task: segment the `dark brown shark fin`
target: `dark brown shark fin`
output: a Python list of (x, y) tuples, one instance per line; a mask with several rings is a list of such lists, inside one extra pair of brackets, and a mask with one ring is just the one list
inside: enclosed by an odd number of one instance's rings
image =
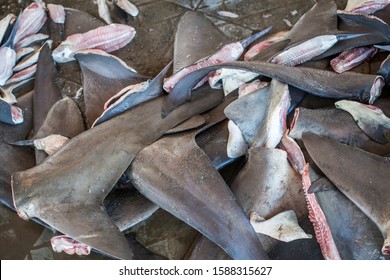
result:
[(377, 142), (381, 144), (385, 144), (389, 142), (389, 140), (386, 135), (390, 136), (390, 118), (387, 117), (380, 108), (370, 105), (362, 104), (354, 101), (342, 100), (335, 103), (336, 107), (345, 111), (352, 115), (356, 123), (365, 134), (372, 139)]
[[(85, 127), (83, 118), (80, 110), (78, 106), (75, 101), (68, 97), (65, 97), (55, 103), (49, 111), (45, 120), (38, 131), (36, 133), (34, 137), (35, 139), (44, 138), (48, 136), (53, 134), (57, 134), (68, 138), (72, 138), (84, 131), (85, 131)], [(36, 150), (36, 164), (40, 164), (47, 156), (45, 152)]]
[(333, 184), (325, 177), (320, 177), (320, 178), (311, 183), (311, 185), (308, 191), (308, 193), (315, 193), (323, 191), (331, 190), (335, 188)]
[(65, 8), (66, 17), (64, 29), (64, 39), (70, 35), (78, 33), (83, 33), (88, 31), (99, 27), (104, 25), (103, 21), (93, 16), (88, 13), (78, 10), (70, 8)]
[(133, 259), (133, 253), (126, 239), (106, 213), (96, 205), (83, 205), (85, 206), (73, 210), (57, 213), (55, 220), (45, 221), (44, 216), (46, 215), (50, 216), (52, 210), (42, 211), (42, 220), (45, 222), (50, 222), (50, 225), (65, 234), (80, 242), (99, 250), (101, 252), (114, 258), (123, 259)]
[(34, 125), (33, 129), (35, 134), (39, 130), (46, 118), (48, 113), (51, 108), (57, 101), (61, 99), (61, 95), (59, 90), (55, 82), (58, 78), (57, 74), (57, 70), (52, 57), (50, 48), (47, 43), (41, 50), (37, 64), (37, 69), (35, 77), (34, 93), (33, 100)]
[[(188, 133), (179, 141), (173, 136), (167, 136), (142, 150), (131, 165), (129, 175), (136, 188), (148, 198), (162, 208), (190, 225), (205, 235), (211, 240), (215, 242), (235, 259), (263, 259), (267, 257), (261, 246), (257, 237), (249, 223), (249, 221), (226, 184), (204, 153), (195, 143), (193, 133)], [(189, 170), (196, 170), (196, 172), (189, 172)]]
[(290, 31), (287, 36), (290, 41), (289, 45), (293, 45), (297, 43), (305, 41), (319, 35), (324, 35), (328, 34), (332, 35), (338, 32), (337, 25), (337, 7), (335, 2), (331, 0), (320, 0), (308, 11), (300, 18)]
[(205, 120), (206, 121), (204, 117), (200, 115), (197, 115), (179, 124), (173, 128), (169, 130), (165, 133), (165, 135), (170, 134), (182, 132), (196, 128), (197, 128), (205, 124)]
[(12, 173), (22, 170), (25, 170), (34, 166), (35, 162), (34, 153), (32, 149), (26, 149), (12, 146), (6, 143), (14, 142), (21, 139), (25, 139), (31, 130), (33, 125), (32, 101), (33, 97), (33, 92), (31, 91), (18, 98), (18, 104), (24, 113), (24, 122), (19, 125), (13, 126), (0, 122), (0, 152), (3, 163), (0, 167), (0, 203), (4, 204), (10, 208), (14, 209), (12, 197), (11, 193), (10, 180)]
[(367, 216), (371, 218), (381, 231), (385, 241), (384, 245), (381, 252), (385, 254), (390, 254), (390, 187), (389, 183), (390, 177), (390, 162), (388, 158), (381, 157), (347, 145), (336, 142), (314, 134), (303, 134), (303, 141), (306, 148), (316, 164), (327, 177), (334, 183), (336, 187), (358, 206)]
[(75, 101), (68, 97), (65, 97), (54, 104), (48, 113), (48, 115), (43, 124), (41, 128), (34, 137), (37, 138), (42, 138), (48, 136), (52, 134), (58, 134), (70, 138), (72, 138), (86, 130), (85, 128), (81, 112), (77, 105)]
[(347, 49), (378, 44), (387, 44), (390, 40), (389, 34), (390, 28), (388, 24), (377, 18), (373, 16), (360, 13), (355, 13), (343, 11), (338, 11), (338, 22), (339, 34), (347, 33), (354, 34), (358, 33), (361, 34), (367, 34), (363, 37), (357, 37), (347, 40), (340, 41), (336, 43), (333, 47), (329, 49), (325, 52), (314, 58), (316, 60), (324, 58), (341, 52)]
[(210, 72), (222, 68), (236, 69), (245, 70), (269, 77), (293, 86), (317, 96), (339, 99), (349, 99), (358, 100), (364, 102), (374, 102), (381, 92), (383, 85), (383, 78), (380, 76), (348, 72), (338, 74), (334, 72), (304, 67), (292, 67), (270, 63), (255, 61), (246, 62), (236, 61), (237, 62), (224, 63), (203, 68), (190, 73), (181, 79), (172, 90), (165, 101), (162, 110), (162, 116), (165, 117), (181, 105), (192, 100), (197, 91), (190, 90), (203, 78)]
[(189, 11), (183, 15), (179, 22), (176, 33), (174, 47), (174, 67), (173, 72), (175, 73), (181, 69), (190, 65), (201, 59), (205, 58), (215, 52), (219, 48), (232, 41), (228, 37), (221, 32), (209, 19), (207, 19), (203, 13), (193, 11)]
[(325, 177), (318, 177), (319, 175), (311, 169), (310, 172), (314, 180), (309, 190), (315, 189), (315, 197), (325, 216), (341, 258), (344, 259), (383, 259), (384, 257), (380, 253), (383, 243), (383, 237), (377, 226), (350, 200), (343, 194)]
[(236, 100), (226, 107), (224, 112), (227, 117), (231, 120), (239, 127), (246, 142), (250, 145), (252, 145), (259, 130), (263, 128), (266, 122), (266, 118), (265, 118), (267, 114), (270, 95), (269, 86), (242, 97)]
[(9, 142), (7, 143), (13, 146), (20, 147), (33, 147), (34, 145), (34, 140), (21, 140), (19, 141), (13, 142)]
[(127, 86), (145, 81), (147, 78), (140, 75), (126, 65), (123, 61), (116, 57), (102, 52), (88, 51), (74, 55), (79, 62), (83, 77), (83, 89), (87, 122), (90, 126), (103, 112), (105, 102), (114, 95)]
[(163, 90), (162, 87), (164, 80), (164, 79), (166, 76), (173, 63), (173, 61), (171, 61), (163, 68), (151, 82), (148, 91), (146, 92), (149, 99), (160, 95), (163, 94)]

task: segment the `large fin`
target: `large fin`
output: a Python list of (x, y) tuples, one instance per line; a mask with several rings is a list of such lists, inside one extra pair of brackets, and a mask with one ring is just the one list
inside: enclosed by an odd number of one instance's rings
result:
[(104, 206), (106, 211), (119, 230), (123, 232), (127, 230), (133, 226), (147, 219), (148, 218), (159, 209), (159, 206), (153, 203), (138, 192), (135, 188), (131, 187), (132, 188), (117, 188), (111, 191), (104, 200)]
[(291, 67), (269, 63), (255, 61), (257, 62), (232, 62), (203, 68), (188, 74), (184, 78), (180, 80), (169, 94), (162, 111), (163, 116), (167, 115), (180, 105), (190, 101), (192, 96), (191, 89), (204, 77), (209, 73), (220, 68), (228, 68), (245, 70), (263, 75), (267, 77), (273, 78), (281, 82), (294, 86), (311, 94), (330, 98), (345, 99), (352, 99), (364, 102), (371, 101), (372, 89), (383, 79), (379, 76), (349, 72), (338, 74), (333, 72), (303, 67)]
[(56, 67), (52, 58), (50, 48), (48, 44), (42, 47), (38, 60), (37, 65), (37, 69), (35, 77), (34, 96), (33, 102), (34, 106), (34, 133), (36, 133), (40, 128), (45, 120), (48, 113), (51, 108), (57, 101), (61, 99), (61, 95), (59, 90), (55, 82), (58, 78), (57, 71)]
[(362, 130), (365, 134), (378, 143), (385, 144), (389, 142), (389, 140), (386, 135), (390, 136), (390, 119), (384, 114), (382, 110), (375, 106), (362, 104), (358, 102), (352, 101), (342, 100), (335, 103), (336, 107), (345, 111), (351, 114), (357, 124)]
[[(83, 119), (80, 110), (75, 102), (70, 98), (67, 97), (56, 102), (51, 108), (47, 114), (47, 116), (40, 128), (33, 137), (36, 139), (43, 138), (53, 134), (57, 134), (68, 138), (72, 138), (84, 131), (85, 127)], [(36, 151), (36, 164), (40, 164), (48, 155), (44, 152)]]
[(205, 58), (215, 52), (219, 48), (232, 41), (225, 35), (202, 13), (194, 11), (187, 11), (179, 21), (175, 37), (174, 50), (174, 67), (173, 71), (174, 73), (196, 62), (201, 59)]
[(382, 254), (390, 254), (390, 191), (389, 178), (390, 170), (390, 162), (388, 158), (381, 157), (347, 145), (336, 142), (314, 134), (303, 134), (303, 140), (306, 148), (316, 164), (335, 185), (341, 191), (361, 209), (379, 228), (385, 240), (382, 250)]
[(196, 145), (193, 132), (189, 132), (179, 138), (175, 135), (166, 136), (141, 151), (137, 157), (138, 163), (134, 160), (129, 174), (134, 184), (140, 192), (164, 209), (187, 223), (216, 243), (235, 259), (262, 259), (267, 258), (261, 247), (256, 235), (250, 226), (249, 221), (225, 183), (202, 150)]
[(14, 209), (11, 192), (11, 187), (10, 185), (12, 172), (25, 170), (34, 166), (35, 162), (34, 153), (32, 149), (25, 149), (9, 145), (8, 143), (20, 140), (21, 139), (25, 139), (31, 130), (33, 121), (32, 113), (32, 106), (33, 92), (29, 92), (18, 99), (18, 105), (23, 110), (24, 116), (24, 121), (21, 125), (14, 126), (0, 122), (0, 148), (2, 161), (2, 165), (0, 167), (0, 202), (13, 209)]
[(301, 17), (292, 28), (287, 35), (286, 39), (290, 39), (288, 47), (307, 40), (320, 35), (334, 35), (339, 33), (337, 26), (337, 8), (336, 3), (332, 0), (319, 0), (316, 4)]
[(358, 37), (347, 40), (343, 40), (338, 42), (331, 48), (329, 50), (318, 56), (314, 59), (321, 59), (341, 52), (347, 49), (377, 44), (388, 44), (390, 41), (390, 26), (379, 19), (375, 17), (357, 13), (353, 13), (341, 11), (338, 14), (338, 23), (340, 34), (347, 33), (351, 34), (356, 33), (365, 34), (365, 37)]
[[(138, 89), (134, 90), (127, 91), (126, 88), (117, 94), (111, 104), (107, 104), (112, 100), (110, 100), (104, 104), (110, 106), (94, 121), (93, 126), (98, 125), (119, 114), (149, 100), (157, 97), (163, 94), (163, 80), (171, 65), (170, 63), (165, 66), (159, 74), (153, 79), (140, 84)], [(123, 92), (123, 94), (119, 94)]]
[(390, 152), (390, 144), (383, 145), (372, 140), (364, 133), (360, 129), (350, 114), (341, 110), (334, 108), (326, 108), (311, 110), (313, 109), (297, 108), (295, 111), (294, 118), (291, 123), (289, 136), (297, 140), (301, 140), (304, 133), (309, 132), (324, 136), (334, 140), (340, 142), (357, 147), (375, 154), (382, 155)]
[(279, 82), (276, 80), (272, 80), (269, 86), (242, 97), (238, 99), (225, 109), (225, 115), (237, 125), (238, 125), (245, 140), (249, 146), (275, 148), (279, 142), (283, 134), (283, 129), (285, 125), (285, 119), (290, 102), (290, 98), (287, 85)]
[(328, 180), (324, 177), (319, 177), (317, 180), (313, 181), (310, 189), (316, 189), (315, 196), (325, 216), (332, 233), (332, 236), (342, 259), (360, 259), (364, 260), (373, 259), (379, 259), (383, 258), (380, 252), (383, 242), (382, 235), (377, 227), (359, 208), (344, 195)]
[(83, 87), (84, 99), (86, 110), (87, 123), (90, 125), (103, 113), (105, 102), (111, 97), (127, 86), (145, 81), (147, 78), (140, 75), (127, 67), (125, 63), (119, 59), (111, 55), (101, 53), (87, 52), (75, 54), (75, 56), (80, 65), (83, 77)]
[[(73, 238), (86, 244), (115, 257), (121, 258), (131, 256), (130, 248), (125, 256), (122, 248), (107, 248), (107, 243), (104, 239), (107, 234), (118, 239), (113, 244), (124, 244), (124, 237), (117, 234), (119, 230), (113, 224), (109, 225), (108, 215), (101, 210), (103, 200), (140, 150), (151, 144), (163, 135), (166, 131), (188, 118), (203, 112), (215, 106), (222, 101), (220, 96), (203, 94), (198, 100), (196, 106), (183, 106), (168, 118), (161, 119), (160, 109), (164, 101), (164, 97), (159, 97), (124, 113), (96, 127), (86, 131), (73, 138), (70, 142), (40, 165), (23, 172), (14, 173), (12, 179), (13, 196), (16, 209), (21, 216), (26, 218), (35, 217), (44, 221), (59, 231), (69, 235)], [(82, 238), (97, 229), (96, 223), (88, 222), (93, 220), (94, 215), (102, 219), (108, 227), (102, 228), (102, 234), (94, 234), (94, 237), (86, 239)], [(87, 214), (82, 210), (88, 209)]]

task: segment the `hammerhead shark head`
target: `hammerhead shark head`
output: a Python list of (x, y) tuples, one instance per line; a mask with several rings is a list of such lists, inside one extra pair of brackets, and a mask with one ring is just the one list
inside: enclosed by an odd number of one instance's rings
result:
[(316, 164), (335, 186), (343, 193), (376, 224), (381, 232), (384, 239), (384, 243), (382, 249), (382, 253), (386, 255), (390, 254), (390, 219), (389, 215), (390, 211), (389, 194), (389, 177), (390, 163), (389, 158), (378, 156), (353, 147), (330, 140), (324, 137), (313, 134), (303, 134), (303, 141), (306, 148)]

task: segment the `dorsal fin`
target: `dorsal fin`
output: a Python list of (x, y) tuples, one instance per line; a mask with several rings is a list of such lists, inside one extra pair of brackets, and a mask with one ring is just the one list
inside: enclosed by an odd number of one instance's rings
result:
[(228, 37), (221, 32), (210, 20), (205, 17), (203, 13), (193, 11), (189, 11), (183, 15), (178, 25), (175, 38), (174, 49), (174, 67), (173, 72), (175, 73), (181, 69), (190, 65), (201, 59), (213, 54), (217, 49), (232, 41)]
[(93, 52), (77, 53), (75, 56), (79, 63), (83, 76), (83, 90), (86, 109), (87, 122), (90, 126), (95, 121), (104, 110), (103, 108), (104, 103), (111, 97), (125, 87), (130, 85), (139, 83), (148, 79), (133, 71), (120, 59), (114, 56), (106, 54)]
[(381, 231), (385, 239), (385, 243), (382, 249), (382, 253), (386, 254), (390, 254), (390, 187), (389, 183), (390, 179), (390, 163), (389, 159), (366, 152), (357, 148), (342, 144), (314, 134), (303, 134), (303, 141), (306, 148), (316, 164), (335, 185), (341, 191), (361, 209), (367, 216), (371, 218)]

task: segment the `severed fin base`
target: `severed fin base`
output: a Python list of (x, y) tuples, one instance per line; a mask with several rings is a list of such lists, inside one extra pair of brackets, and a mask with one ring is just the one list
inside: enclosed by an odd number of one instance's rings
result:
[(287, 210), (289, 211), (282, 212), (267, 220), (264, 220), (257, 212), (252, 212), (250, 216), (250, 221), (256, 232), (269, 236), (281, 241), (288, 242), (300, 239), (309, 239), (313, 237), (305, 233), (299, 225), (296, 214), (293, 210)]

